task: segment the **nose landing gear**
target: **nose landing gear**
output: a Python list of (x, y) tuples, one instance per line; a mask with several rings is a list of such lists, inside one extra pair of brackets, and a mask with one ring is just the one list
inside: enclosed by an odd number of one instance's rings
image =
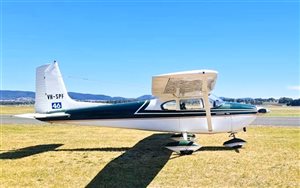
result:
[(246, 141), (242, 139), (238, 138), (235, 137), (235, 132), (231, 132), (233, 133), (230, 133), (229, 137), (233, 137), (232, 139), (227, 141), (222, 144), (226, 147), (227, 147), (235, 149), (239, 149), (240, 148), (246, 144)]

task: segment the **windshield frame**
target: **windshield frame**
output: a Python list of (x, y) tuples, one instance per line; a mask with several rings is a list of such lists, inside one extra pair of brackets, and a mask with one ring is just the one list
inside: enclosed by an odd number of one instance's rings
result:
[(222, 99), (215, 95), (211, 93), (209, 96), (209, 100), (211, 105), (211, 108), (217, 108), (221, 106), (225, 103)]

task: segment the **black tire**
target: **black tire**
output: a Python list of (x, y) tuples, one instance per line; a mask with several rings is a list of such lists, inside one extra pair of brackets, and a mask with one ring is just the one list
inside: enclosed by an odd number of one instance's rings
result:
[(183, 155), (190, 155), (194, 152), (191, 150), (183, 150), (185, 151), (180, 151), (180, 154)]
[(238, 149), (242, 148), (242, 145), (239, 145), (231, 147), (234, 149)]
[(265, 109), (260, 109), (259, 108), (258, 113), (267, 113), (267, 110)]

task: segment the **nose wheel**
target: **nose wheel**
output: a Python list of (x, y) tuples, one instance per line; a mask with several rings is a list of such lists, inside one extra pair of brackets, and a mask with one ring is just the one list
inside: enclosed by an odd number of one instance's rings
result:
[(246, 141), (242, 139), (238, 138), (237, 139), (234, 132), (233, 132), (231, 133), (230, 133), (229, 137), (233, 137), (233, 138), (223, 143), (224, 146), (227, 147), (231, 148), (236, 149), (242, 148), (246, 143)]

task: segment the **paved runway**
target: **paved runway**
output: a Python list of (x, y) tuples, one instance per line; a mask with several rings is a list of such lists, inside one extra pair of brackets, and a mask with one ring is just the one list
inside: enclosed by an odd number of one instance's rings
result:
[(45, 123), (34, 119), (23, 118), (15, 117), (11, 115), (0, 115), (0, 122), (3, 124), (42, 124)]
[[(256, 120), (250, 125), (264, 125), (283, 126), (300, 126), (300, 117), (257, 117)], [(20, 118), (9, 115), (0, 115), (2, 125), (3, 124), (42, 124), (44, 123), (34, 119), (32, 119)]]
[(300, 126), (300, 117), (257, 117), (256, 120), (250, 125), (265, 125), (282, 126)]

